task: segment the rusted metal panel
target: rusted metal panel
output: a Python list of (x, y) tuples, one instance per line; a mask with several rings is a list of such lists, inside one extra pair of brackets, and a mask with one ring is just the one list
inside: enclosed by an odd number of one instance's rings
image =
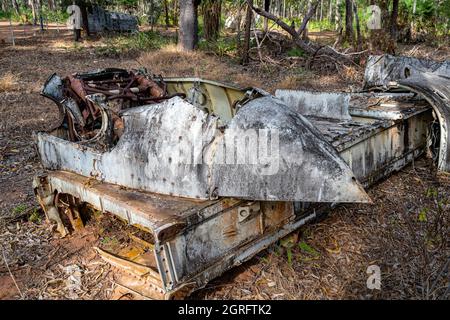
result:
[(140, 192), (136, 190), (127, 190), (122, 188), (118, 185), (105, 183), (77, 174), (61, 171), (52, 171), (46, 179), (48, 185), (53, 195), (54, 192), (70, 194), (84, 202), (89, 203), (102, 212), (111, 212), (118, 216), (132, 225), (137, 225), (143, 227), (153, 234), (157, 239), (162, 240), (168, 238), (173, 229), (177, 232), (188, 224), (183, 218), (189, 219), (189, 224), (193, 223), (193, 219), (187, 217), (202, 208), (206, 209), (215, 203), (215, 201), (204, 201), (182, 198), (173, 197), (151, 193)]
[[(216, 262), (221, 260), (223, 256), (228, 254), (240, 247), (260, 237), (266, 233), (266, 230), (276, 230), (278, 226), (289, 219), (294, 217), (292, 203), (286, 202), (277, 206), (265, 206), (264, 210), (259, 203), (253, 207), (257, 207), (249, 216), (242, 220), (240, 219), (241, 211), (252, 204), (243, 203), (239, 206), (221, 212), (210, 219), (187, 230), (179, 237), (169, 243), (175, 264), (178, 281), (188, 280), (193, 275), (200, 273)], [(270, 220), (265, 218), (270, 216)]]

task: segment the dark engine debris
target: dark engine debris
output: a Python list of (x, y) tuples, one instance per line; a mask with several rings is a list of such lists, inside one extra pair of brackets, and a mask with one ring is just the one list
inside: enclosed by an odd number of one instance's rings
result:
[(129, 71), (111, 68), (99, 72), (78, 74), (78, 73), (61, 78), (55, 74), (51, 76), (44, 87), (42, 94), (56, 102), (60, 108), (62, 116), (63, 125), (67, 130), (67, 140), (75, 142), (81, 142), (100, 149), (105, 150), (115, 145), (123, 132), (124, 126), (121, 114), (125, 110), (139, 106), (157, 103), (175, 96), (186, 97), (183, 93), (168, 95), (167, 86), (161, 76), (149, 75), (145, 69)]

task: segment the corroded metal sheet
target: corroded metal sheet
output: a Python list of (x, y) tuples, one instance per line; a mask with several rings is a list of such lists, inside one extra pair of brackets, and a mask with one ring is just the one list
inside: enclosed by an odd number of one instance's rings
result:
[(446, 76), (427, 72), (419, 75), (398, 81), (399, 86), (420, 94), (428, 101), (433, 108), (438, 118), (440, 127), (440, 139), (438, 163), (438, 168), (442, 171), (450, 172), (450, 76), (449, 78), (450, 72)]
[(161, 240), (170, 236), (173, 230), (179, 230), (185, 227), (189, 223), (183, 219), (191, 213), (192, 209), (198, 210), (202, 208), (206, 208), (213, 205), (216, 201), (204, 201), (161, 195), (122, 188), (117, 185), (97, 181), (81, 175), (62, 171), (53, 171), (48, 176), (47, 183), (53, 193), (69, 194), (85, 202), (89, 203), (101, 212), (111, 212), (122, 219), (126, 221), (131, 225), (139, 226), (152, 233), (156, 239)]
[[(189, 152), (194, 156), (190, 148), (196, 146), (199, 141), (208, 144), (215, 134), (217, 119), (179, 98), (175, 97), (162, 103), (133, 108), (122, 115), (125, 121), (125, 130), (117, 145), (108, 152), (100, 152), (92, 148), (58, 138), (48, 134), (41, 133), (37, 134), (39, 153), (43, 164), (46, 168), (54, 170), (65, 170), (107, 182), (142, 190), (177, 196), (205, 199), (209, 198), (208, 168), (197, 159), (189, 158)], [(201, 157), (201, 151), (196, 153)]]
[[(213, 161), (213, 177), (219, 195), (261, 200), (305, 201), (310, 202), (370, 202), (369, 198), (362, 187), (357, 181), (352, 172), (333, 147), (324, 139), (322, 135), (305, 117), (289, 108), (280, 100), (271, 96), (265, 96), (251, 101), (242, 107), (230, 123), (220, 144), (214, 148), (216, 160), (225, 153), (229, 154), (225, 144), (236, 136), (245, 141), (245, 133), (254, 128), (270, 131), (272, 135), (276, 134), (278, 141), (278, 150), (269, 150), (268, 161), (253, 164), (245, 163), (238, 163), (234, 165), (221, 164), (219, 160)], [(258, 142), (254, 136), (248, 135), (249, 146), (254, 145)], [(240, 156), (239, 152), (244, 153), (245, 143), (240, 143), (241, 149), (236, 149), (236, 159)]]
[(396, 57), (387, 55), (369, 57), (365, 71), (364, 88), (368, 89), (381, 88), (395, 90), (402, 89), (408, 91), (417, 93), (424, 97), (433, 108), (438, 118), (440, 127), (440, 140), (438, 164), (438, 168), (442, 171), (450, 172), (450, 81), (450, 61), (438, 62), (431, 60), (400, 56)]
[(370, 56), (366, 65), (364, 79), (364, 88), (369, 89), (375, 87), (382, 87), (387, 88), (389, 82), (402, 80), (407, 78), (419, 76), (424, 73), (433, 73), (440, 76), (449, 77), (450, 75), (450, 61), (439, 62), (427, 59), (420, 59), (411, 57), (384, 55), (379, 55), (377, 56)]

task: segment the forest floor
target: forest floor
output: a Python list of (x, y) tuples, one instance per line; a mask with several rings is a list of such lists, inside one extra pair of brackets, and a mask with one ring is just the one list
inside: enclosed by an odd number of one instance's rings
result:
[[(0, 291), (0, 299), (110, 299), (114, 290), (114, 272), (98, 256), (92, 248), (102, 242), (119, 241), (120, 237), (107, 237), (94, 225), (87, 225), (84, 231), (61, 238), (46, 224), (35, 200), (31, 186), (31, 179), (41, 168), (33, 145), (32, 132), (49, 128), (57, 119), (57, 107), (39, 95), (41, 87), (49, 75), (55, 72), (61, 75), (106, 67), (136, 68), (144, 66), (153, 73), (168, 76), (195, 76), (248, 86), (257, 86), (272, 92), (276, 88), (297, 88), (334, 91), (360, 87), (363, 69), (351, 68), (335, 72), (305, 68), (305, 58), (291, 59), (282, 65), (254, 63), (245, 67), (238, 64), (232, 58), (201, 52), (179, 53), (172, 44), (147, 52), (109, 56), (99, 53), (98, 47), (104, 45), (102, 39), (73, 44), (70, 33), (53, 28), (44, 34), (16, 25), (16, 47), (9, 44), (8, 22), (0, 22)], [(448, 269), (450, 250), (448, 235), (450, 204), (450, 179), (437, 175), (431, 160), (424, 157), (368, 190), (374, 203), (370, 205), (343, 205), (331, 211), (326, 219), (301, 228), (297, 233), (298, 237), (293, 248), (276, 243), (246, 263), (231, 270), (190, 296), (198, 299), (449, 299)], [(440, 60), (449, 59), (450, 48), (435, 48), (420, 45), (400, 47), (401, 53)], [(368, 266), (376, 264), (381, 268), (381, 290), (368, 290), (366, 283)], [(79, 286), (73, 289), (74, 279), (80, 281)], [(112, 218), (106, 217), (104, 223), (113, 223)]]

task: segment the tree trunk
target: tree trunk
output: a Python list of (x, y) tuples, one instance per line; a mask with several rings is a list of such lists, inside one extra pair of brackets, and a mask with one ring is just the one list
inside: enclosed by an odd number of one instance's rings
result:
[(342, 21), (340, 12), (339, 8), (340, 9), (341, 0), (336, 0), (335, 13), (335, 27), (336, 31), (340, 31), (342, 27), (341, 22), (342, 24)]
[(12, 5), (16, 14), (19, 16), (20, 16), (20, 10), (19, 6), (17, 2), (17, 0), (12, 0)]
[(198, 40), (198, 36), (197, 32), (198, 30), (197, 13), (197, 5), (196, 0), (179, 0), (180, 9), (179, 24), (180, 29), (179, 46), (180, 49), (186, 51), (191, 51), (195, 49), (197, 45)]
[(199, 41), (198, 26), (198, 7), (201, 1), (202, 0), (194, 0), (194, 10), (195, 14), (194, 25), (194, 48), (198, 48), (197, 47)]
[(238, 4), (238, 10), (236, 16), (236, 23), (237, 27), (236, 34), (236, 42), (237, 52), (241, 53), (242, 52), (241, 35), (241, 30), (242, 14), (242, 10), (245, 3), (243, 4), (244, 5)]
[(39, 16), (40, 30), (43, 31), (44, 31), (44, 26), (42, 10), (43, 7), (42, 0), (38, 0), (38, 6)]
[(346, 13), (345, 26), (345, 38), (348, 42), (353, 43), (354, 41), (353, 22), (353, 4), (352, 0), (345, 0), (345, 4), (346, 8), (345, 9)]
[(323, 19), (323, 0), (320, 0), (320, 19), (318, 20), (322, 21)]
[[(54, 10), (56, 9), (55, 5), (55, 1), (53, 0), (49, 0), (47, 1), (49, 10), (53, 11)], [(14, 1), (16, 0), (12, 0)]]
[(179, 21), (178, 22), (179, 10), (179, 4), (178, 0), (173, 0), (173, 10), (172, 21), (173, 25), (177, 26)]
[(169, 15), (168, 4), (168, 0), (164, 0), (164, 5), (165, 17), (165, 21), (166, 29), (168, 29), (170, 23), (169, 22)]
[(29, 2), (32, 12), (33, 25), (36, 25), (37, 23), (37, 15), (36, 0), (29, 0)]
[(333, 13), (333, 8), (332, 6), (333, 4), (332, 0), (329, 0), (329, 6), (328, 15), (328, 19), (331, 25), (332, 22), (333, 24), (333, 16), (332, 11)]
[(242, 50), (242, 64), (248, 64), (249, 60), (250, 40), (251, 29), (252, 19), (252, 14), (253, 12), (251, 7), (253, 4), (253, 0), (248, 0), (249, 6), (248, 4), (246, 14), (245, 29), (244, 38), (244, 42)]
[(399, 4), (399, 0), (393, 0), (391, 16), (390, 23), (390, 34), (393, 41), (396, 41), (397, 39), (397, 31), (398, 27), (397, 26), (398, 10)]
[(210, 41), (218, 39), (220, 28), (220, 21), (222, 0), (207, 0), (203, 2), (202, 10), (203, 8), (203, 16), (204, 26), (203, 31), (205, 39)]
[(151, 13), (150, 20), (151, 32), (155, 31), (154, 30), (155, 20), (155, 15), (154, 11), (155, 9), (155, 5), (154, 0), (150, 0), (150, 10), (149, 12)]
[(79, 0), (78, 6), (80, 7), (82, 19), (83, 28), (87, 37), (91, 36), (90, 35), (90, 31), (89, 29), (88, 18), (87, 5), (85, 1), (86, 0), (81, 0), (80, 2)]
[(414, 22), (416, 18), (416, 14), (417, 0), (413, 0), (412, 14), (411, 23), (411, 34), (414, 39), (415, 36), (415, 27)]
[[(264, 0), (264, 9), (266, 12), (270, 12), (270, 6), (271, 0)], [(268, 18), (264, 18), (264, 30), (267, 34), (268, 30)]]
[(356, 27), (357, 35), (357, 50), (360, 51), (361, 51), (362, 47), (362, 38), (361, 34), (360, 25), (357, 8), (357, 5), (356, 0), (353, 0), (353, 7), (355, 18)]
[(317, 10), (317, 5), (318, 7), (319, 1), (317, 0), (314, 2), (315, 1), (310, 1), (308, 10), (302, 22), (298, 31), (297, 31), (299, 38), (303, 34), (305, 35), (304, 39), (308, 38), (307, 37), (307, 25), (309, 21)]

